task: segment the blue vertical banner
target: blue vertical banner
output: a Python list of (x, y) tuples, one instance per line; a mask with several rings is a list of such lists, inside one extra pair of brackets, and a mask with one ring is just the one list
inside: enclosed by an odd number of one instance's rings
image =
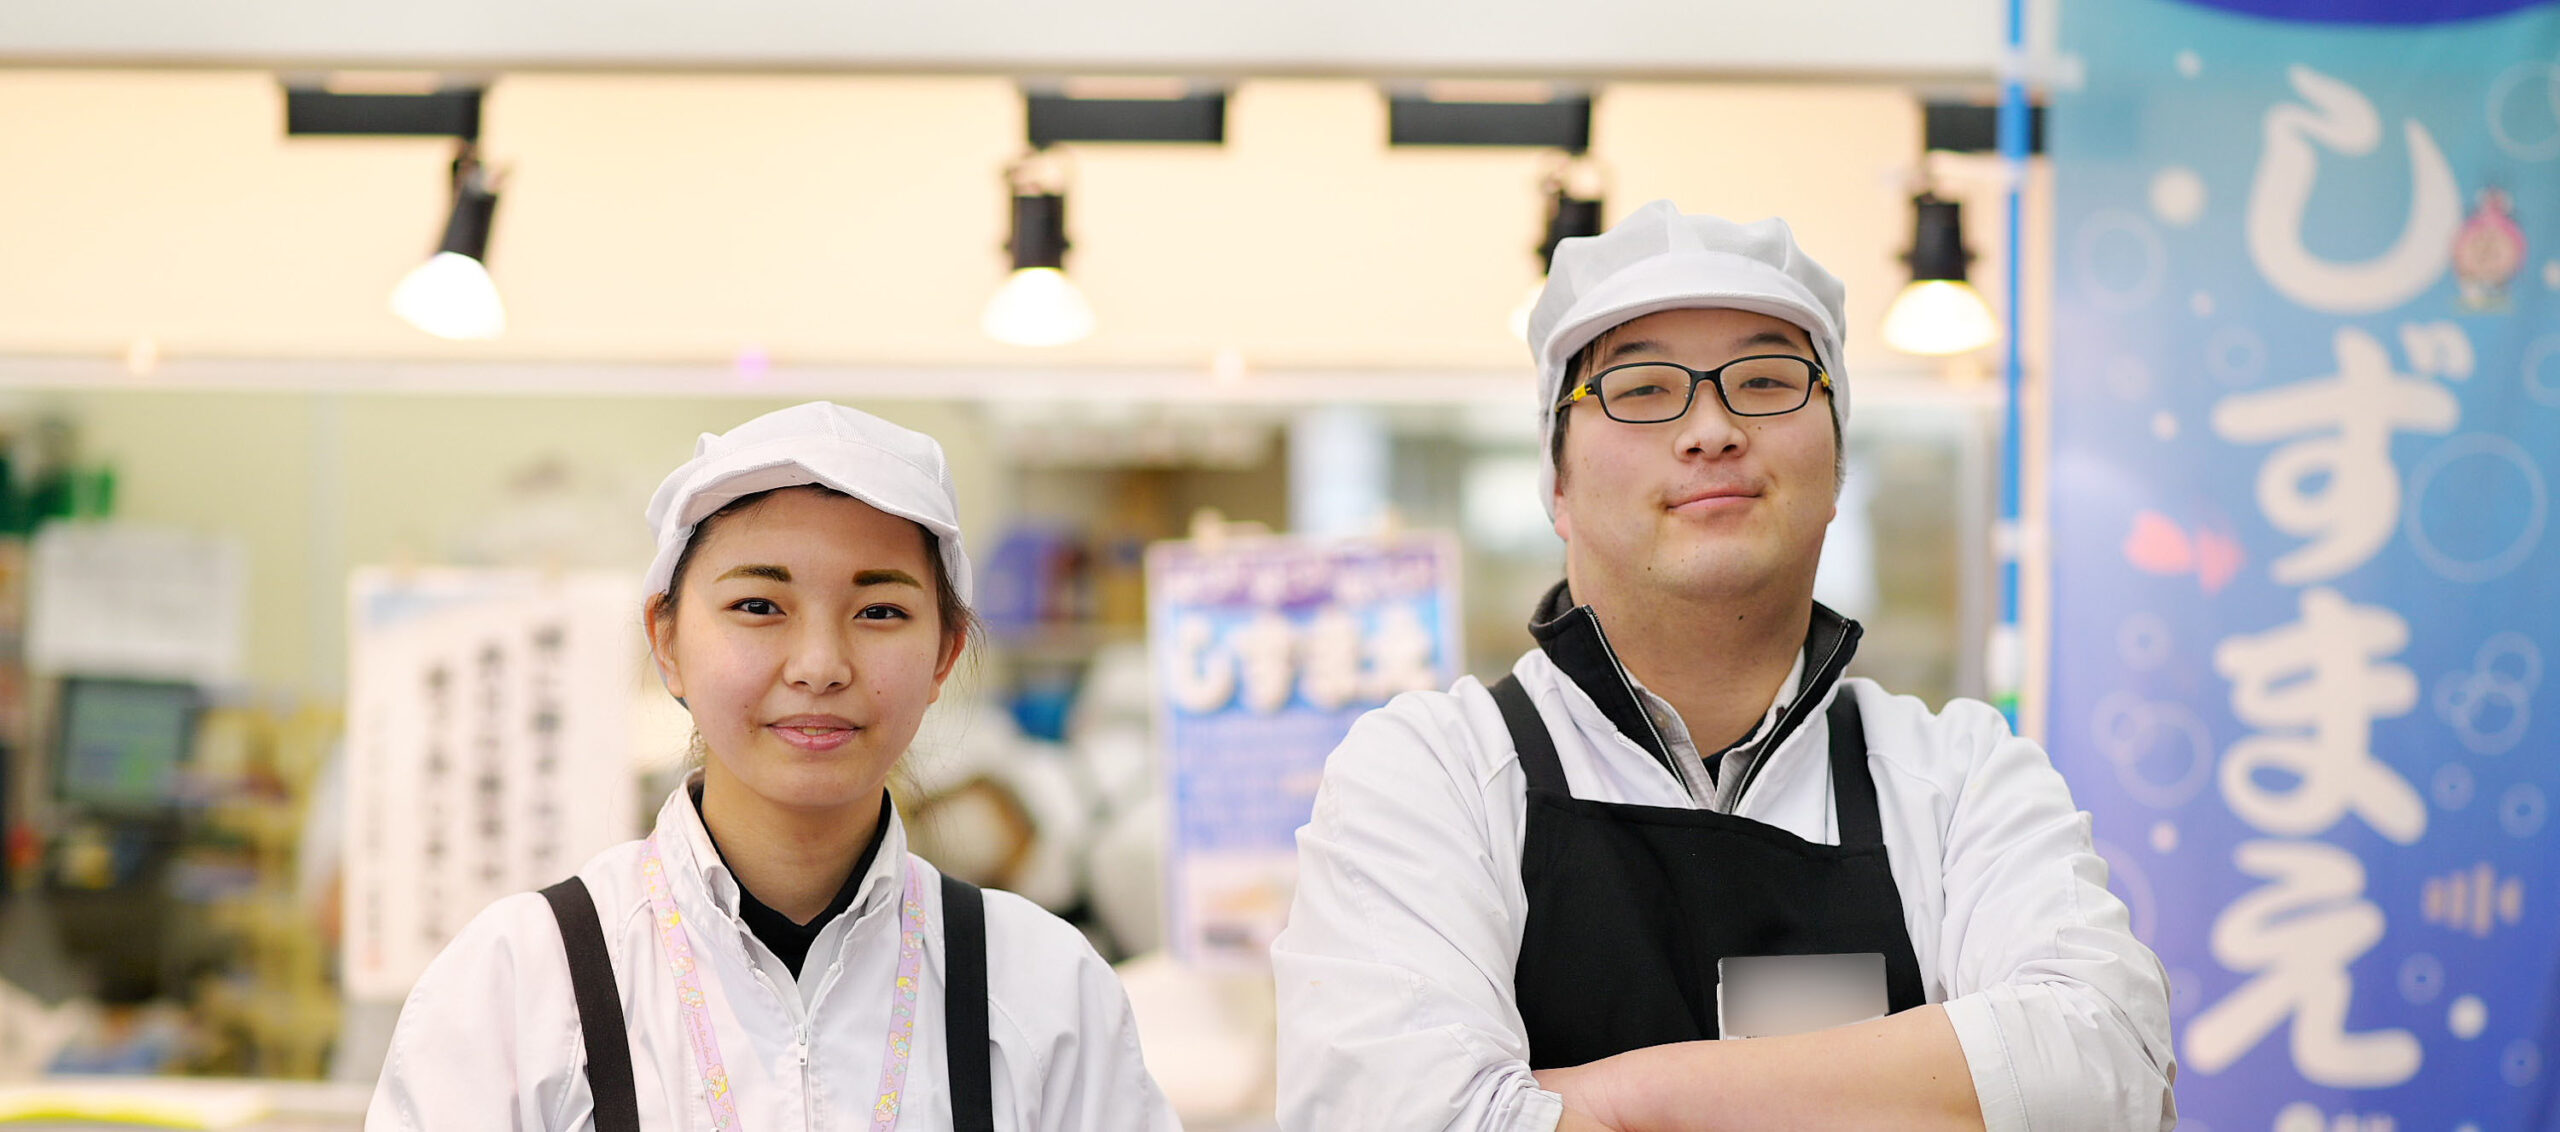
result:
[(2064, 51), (2080, 60), (2082, 82), (2052, 98), (2056, 288), (2051, 501), (2055, 607), (2050, 747), (2088, 809), (2115, 885), (2171, 974), (2180, 1107), (2189, 1127), (2307, 1132), (2560, 1128), (2560, 839), (2549, 814), (2560, 776), (2560, 539), (2550, 535), (2554, 470), (2560, 470), (2560, 1), (2534, 0), (2078, 0), (2062, 7)]
[(1268, 945), (1286, 921), (1296, 877), (1296, 831), (1308, 822), (1325, 760), (1359, 717), (1404, 691), (1445, 688), (1455, 679), (1460, 649), (1457, 612), (1458, 550), (1446, 534), (1415, 532), (1373, 539), (1236, 536), (1154, 544), (1147, 553), (1148, 635), (1157, 704), (1157, 737), (1171, 810), (1165, 867), (1168, 943), (1175, 955), (1205, 966), (1252, 969), (1267, 967)]

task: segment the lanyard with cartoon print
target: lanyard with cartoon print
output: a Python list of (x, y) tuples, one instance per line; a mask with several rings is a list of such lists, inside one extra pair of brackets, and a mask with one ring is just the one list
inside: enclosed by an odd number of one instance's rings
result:
[[(734, 1132), (738, 1125), (737, 1111), (687, 933), (670, 893), (655, 835), (644, 843), (641, 872), (664, 957), (677, 986), (682, 1022), (716, 1132)], [(918, 871), (908, 867), (901, 903), (900, 952), (893, 990), (891, 1021), (885, 1044), (879, 1094), (872, 1108), (872, 1132), (890, 1132), (897, 1124), (910, 1060), (925, 922)]]

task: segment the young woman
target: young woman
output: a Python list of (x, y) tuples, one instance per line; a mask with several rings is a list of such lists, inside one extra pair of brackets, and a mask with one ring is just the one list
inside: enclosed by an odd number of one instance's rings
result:
[(667, 477), (647, 510), (659, 544), (643, 617), (659, 676), (695, 719), (701, 765), (664, 804), (651, 837), (607, 850), (561, 886), (502, 899), (480, 914), (424, 973), (403, 1010), (367, 1124), (380, 1129), (638, 1129), (1177, 1130), (1178, 1124), (1144, 1066), (1127, 1001), (1113, 973), (1074, 929), (1021, 898), (948, 881), (907, 848), (884, 785), (968, 640), (970, 576), (943, 454), (932, 439), (838, 405), (814, 402), (770, 414), (698, 443), (694, 458)]

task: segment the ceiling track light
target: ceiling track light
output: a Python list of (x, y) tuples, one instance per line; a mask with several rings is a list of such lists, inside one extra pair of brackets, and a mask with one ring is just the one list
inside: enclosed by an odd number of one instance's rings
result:
[(478, 137), (484, 91), (477, 88), (443, 89), (411, 93), (351, 92), (320, 85), (288, 85), (285, 92), (286, 128), (288, 136), (444, 136), (470, 140)]
[(453, 163), (451, 208), (436, 253), (402, 279), (391, 295), (391, 310), (410, 324), (430, 334), (447, 339), (468, 340), (495, 338), (506, 327), (503, 305), (485, 264), (498, 195), (493, 179), (479, 158), (475, 143), (464, 142)]
[(1597, 185), (1601, 178), (1596, 163), (1576, 156), (1565, 161), (1547, 175), (1542, 186), (1546, 204), (1544, 233), (1538, 249), (1540, 276), (1510, 313), (1508, 325), (1514, 337), (1526, 342), (1530, 316), (1544, 290), (1558, 247), (1564, 240), (1596, 236), (1604, 230), (1602, 189)]
[(1059, 347), (1089, 338), (1097, 326), (1092, 307), (1067, 271), (1066, 187), (1072, 170), (1064, 143), (1224, 143), (1226, 91), (1197, 89), (1176, 79), (1143, 82), (1069, 83), (1025, 91), (1027, 153), (1006, 167), (1005, 176), (1010, 201), (1009, 250), (1012, 270), (981, 313), (981, 330), (997, 342), (1026, 347)]
[(1509, 313), (1507, 325), (1513, 337), (1526, 341), (1529, 319), (1544, 288), (1557, 245), (1567, 239), (1600, 233), (1603, 192), (1595, 185), (1602, 179), (1598, 165), (1589, 159), (1593, 102), (1590, 92), (1543, 83), (1444, 82), (1386, 88), (1390, 147), (1470, 147), (1541, 148), (1559, 151), (1560, 158), (1543, 183), (1546, 209), (1538, 279)]
[(485, 264), (498, 195), (496, 179), (482, 161), (477, 145), (484, 91), (475, 87), (407, 93), (349, 92), (317, 85), (288, 85), (286, 92), (286, 129), (289, 136), (443, 136), (457, 139), (458, 147), (451, 169), (451, 202), (436, 252), (400, 280), (390, 296), (391, 311), (418, 329), (447, 339), (486, 339), (504, 332), (504, 309)]
[[(1900, 352), (1928, 356), (1948, 356), (1969, 353), (1998, 341), (2002, 332), (1999, 319), (1967, 276), (1972, 255), (1963, 245), (1960, 205), (1924, 190), (1914, 200), (1914, 238), (1905, 258), (1912, 268), (1911, 280), (1887, 309), (1882, 332), (1888, 346)], [(1999, 108), (1962, 102), (1932, 101), (1923, 105), (1923, 150), (1929, 152), (1984, 153), (1997, 148)], [(2028, 112), (2028, 152), (2043, 153), (2045, 118), (2042, 106)]]
[(1395, 146), (1550, 148), (1579, 156), (1589, 151), (1593, 100), (1588, 92), (1563, 90), (1544, 84), (1499, 84), (1432, 84), (1416, 90), (1388, 90), (1389, 144)]
[(1925, 191), (1913, 198), (1914, 234), (1911, 250), (1904, 257), (1911, 267), (1911, 282), (1898, 294), (1886, 312), (1882, 332), (1887, 344), (1900, 352), (1928, 356), (1948, 356), (1971, 352), (1999, 340), (2000, 326), (1988, 304), (1966, 278), (1973, 255), (1963, 244), (1960, 204)]
[(1602, 212), (1604, 202), (1598, 197), (1575, 197), (1559, 183), (1549, 189), (1547, 219), (1544, 238), (1538, 250), (1542, 266), (1542, 275), (1550, 272), (1558, 246), (1565, 239), (1597, 236), (1603, 231)]
[(1227, 101), (1224, 89), (1196, 90), (1178, 80), (1165, 82), (1065, 83), (1054, 88), (1025, 91), (1027, 140), (1038, 151), (1062, 143), (1166, 143), (1223, 144)]
[(1066, 345), (1091, 336), (1096, 322), (1089, 303), (1063, 268), (1070, 244), (1065, 227), (1064, 161), (1051, 161), (1052, 152), (1036, 150), (1009, 166), (1006, 172), (1010, 195), (1010, 234), (1007, 246), (1013, 269), (982, 312), (981, 328), (991, 339), (1010, 345), (1039, 348)]
[[(1963, 153), (1996, 153), (1997, 149), (1998, 106), (1950, 101), (1928, 101), (1922, 106), (1923, 150)], [(2043, 106), (2031, 106), (2028, 117), (2028, 145), (2031, 156), (2045, 153), (2046, 112)]]

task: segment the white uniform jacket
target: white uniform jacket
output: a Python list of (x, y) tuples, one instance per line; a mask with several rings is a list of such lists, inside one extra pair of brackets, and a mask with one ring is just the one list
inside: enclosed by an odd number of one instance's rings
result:
[[(685, 922), (742, 1128), (756, 1130), (868, 1130), (880, 1082), (899, 947), (899, 898), (907, 870), (919, 871), (928, 923), (900, 1130), (922, 1132), (951, 1128), (939, 875), (911, 854), (895, 813), (852, 904), (815, 939), (798, 979), (738, 918), (739, 886), (720, 860), (685, 789), (679, 788), (661, 809), (656, 827), (672, 898)], [(594, 1127), (584, 1043), (558, 924), (543, 897), (523, 892), (490, 905), (431, 963), (405, 1002), (367, 1119), (368, 1130), (568, 1130)], [(1017, 895), (988, 889), (985, 908), (994, 1123), (1007, 1132), (1178, 1132), (1179, 1124), (1145, 1067), (1130, 1008), (1115, 974), (1075, 929)], [(649, 1129), (708, 1129), (710, 1117), (640, 873), (642, 842), (603, 851), (579, 871), (596, 904), (625, 1015), (642, 1124)]]
[[(1946, 1004), (1991, 1132), (2166, 1129), (2175, 1125), (2167, 980), (2155, 956), (2135, 938), (2092, 842), (2089, 824), (2040, 746), (2013, 735), (1993, 707), (1959, 699), (1938, 713), (1863, 679), (1837, 680), (1856, 630), (1818, 606), (1795, 707), (1771, 710), (1776, 742), (1751, 764), (1724, 766), (1712, 785), (1666, 704), (1625, 678), (1586, 606), (1563, 614), (1556, 595), (1533, 628), (1542, 641), (1513, 667), (1547, 725), (1576, 798), (1663, 807), (1716, 808), (1778, 827), (1814, 843), (1837, 844), (1825, 713), (1833, 695), (1857, 696), (1892, 870), (1928, 1002)], [(1280, 1122), (1289, 1132), (1553, 1129), (1561, 1100), (1535, 1086), (1513, 980), (1527, 908), (1520, 867), (1525, 828), (1524, 778), (1497, 705), (1483, 684), (1468, 676), (1447, 692), (1407, 693), (1361, 719), (1327, 761), (1310, 824), (1299, 832), (1300, 874), (1290, 921), (1272, 948), (1278, 995)]]

